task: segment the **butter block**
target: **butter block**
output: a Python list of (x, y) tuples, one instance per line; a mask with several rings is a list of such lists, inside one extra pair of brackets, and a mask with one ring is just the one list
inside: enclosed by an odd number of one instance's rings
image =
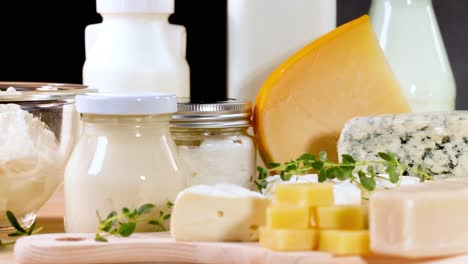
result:
[(305, 205), (311, 207), (326, 206), (330, 206), (334, 205), (334, 191), (332, 183), (291, 183), (289, 184), (281, 184), (277, 185), (275, 189), (274, 200), (277, 203), (281, 203), (298, 204)]
[(370, 196), (369, 207), (369, 225), (372, 251), (377, 253), (410, 258), (446, 256), (468, 252), (468, 181), (454, 179), (449, 181), (443, 181), (429, 182), (382, 191), (377, 191)]
[(294, 229), (272, 229), (261, 227), (260, 230), (260, 235), (259, 242), (262, 247), (277, 251), (303, 251), (312, 250), (317, 248), (318, 232), (313, 229), (304, 229), (300, 230)]
[(366, 255), (370, 253), (369, 243), (370, 245), (369, 236), (369, 230), (320, 230), (319, 246), (319, 250), (328, 252), (332, 253), (336, 255)]
[(224, 184), (213, 185), (215, 186), (202, 185), (192, 186), (180, 193), (176, 199), (172, 213), (170, 225), (171, 236), (177, 240), (190, 241), (257, 241), (259, 234), (259, 227), (266, 224), (266, 212), (271, 200), (256, 192), (251, 191), (236, 185)]
[(320, 207), (316, 208), (316, 219), (317, 225), (319, 229), (333, 229), (356, 230), (363, 229), (365, 225), (364, 226), (364, 221), (363, 208), (360, 206), (353, 206), (342, 206)]
[(277, 204), (270, 206), (267, 210), (267, 222), (266, 227), (273, 229), (306, 229), (309, 227), (310, 219), (310, 208), (306, 206), (302, 205), (282, 204)]

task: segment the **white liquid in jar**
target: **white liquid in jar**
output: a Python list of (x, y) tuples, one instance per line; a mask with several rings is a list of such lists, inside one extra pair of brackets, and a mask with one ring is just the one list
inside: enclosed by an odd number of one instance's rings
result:
[[(65, 228), (67, 232), (95, 232), (99, 223), (96, 214), (97, 210), (103, 219), (113, 210), (120, 211), (125, 207), (132, 209), (147, 203), (154, 203), (157, 207), (153, 214), (148, 216), (155, 218), (159, 210), (167, 210), (167, 201), (173, 202), (178, 192), (186, 187), (185, 175), (179, 168), (179, 160), (172, 154), (176, 152), (176, 147), (169, 134), (168, 121), (167, 116), (167, 124), (146, 124), (128, 123), (121, 119), (116, 118), (106, 124), (84, 122), (84, 131), (78, 143), (66, 168), (65, 185)], [(144, 231), (156, 231), (152, 227), (145, 227)]]

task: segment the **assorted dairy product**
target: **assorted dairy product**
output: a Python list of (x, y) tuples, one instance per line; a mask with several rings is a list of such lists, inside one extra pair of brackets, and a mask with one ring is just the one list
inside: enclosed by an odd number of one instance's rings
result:
[[(120, 211), (124, 208), (137, 208), (144, 204), (151, 203), (156, 205), (156, 209), (147, 217), (156, 218), (159, 211), (171, 212), (167, 205), (168, 201), (173, 202), (180, 191), (187, 187), (186, 174), (182, 169), (175, 144), (170, 135), (169, 124), (170, 114), (175, 112), (177, 108), (175, 95), (156, 93), (136, 94), (116, 93), (110, 94), (100, 93), (81, 95), (76, 97), (76, 106), (83, 122), (82, 132), (66, 167), (64, 186), (65, 194), (65, 231), (70, 232), (95, 232), (99, 224), (96, 212), (103, 218), (113, 211)], [(142, 225), (140, 231), (155, 231), (154, 227)]]
[(260, 227), (260, 236), (261, 238), (259, 242), (261, 246), (272, 250), (279, 251), (308, 251), (316, 249), (318, 244), (318, 231), (313, 229), (270, 229), (266, 227)]
[(180, 157), (183, 161), (188, 172), (188, 185), (195, 185), (205, 184), (209, 185), (223, 183), (236, 184), (248, 188), (253, 188), (256, 171), (256, 145), (252, 136), (248, 134), (248, 130), (252, 125), (251, 121), (252, 107), (250, 102), (231, 99), (208, 103), (192, 102), (186, 99), (180, 99), (178, 103), (178, 110), (171, 122), (171, 134), (177, 145)]
[[(339, 205), (352, 204), (361, 204), (361, 190), (355, 185), (349, 182), (345, 181), (346, 182), (334, 182), (333, 187), (334, 202)], [(283, 181), (279, 175), (269, 177), (267, 179), (269, 183), (266, 188), (262, 190), (262, 193), (271, 198), (272, 200), (275, 195), (277, 185), (287, 184), (306, 183), (318, 183), (318, 176), (315, 174), (309, 174), (311, 175), (293, 176), (287, 181)]]
[(334, 204), (333, 187), (331, 183), (302, 183), (298, 184), (281, 184), (277, 186), (272, 203), (267, 210), (265, 226), (261, 227), (259, 241), (261, 246), (272, 250), (283, 251), (304, 251), (317, 249), (339, 255), (365, 255), (369, 253), (369, 233), (366, 229), (365, 220), (366, 215), (365, 208), (359, 205), (338, 206)]
[(316, 226), (320, 229), (333, 229), (356, 230), (365, 229), (364, 212), (362, 212), (366, 209), (359, 205), (353, 205), (339, 206), (335, 206), (321, 207), (316, 208), (315, 214), (316, 220)]
[(369, 231), (367, 230), (321, 230), (319, 234), (319, 250), (332, 253), (336, 255), (367, 255), (371, 253), (369, 246), (370, 242)]
[(376, 192), (371, 195), (369, 203), (369, 221), (371, 248), (374, 253), (411, 258), (448, 256), (468, 252), (468, 181), (464, 179), (444, 180), (397, 188), (390, 190)]
[(410, 108), (400, 89), (399, 84), (386, 60), (366, 15), (338, 28), (306, 46), (279, 66), (265, 81), (257, 97), (254, 112), (254, 128), (259, 149), (265, 162), (287, 162), (296, 158), (305, 153), (315, 153), (326, 151), (331, 161), (337, 160), (336, 144), (344, 124), (351, 118), (358, 116), (411, 112)]
[(180, 97), (190, 97), (189, 68), (186, 58), (186, 32), (183, 26), (170, 24), (167, 19), (174, 11), (174, 0), (96, 0), (97, 11), (103, 16), (103, 23), (86, 26), (85, 39), (86, 60), (83, 67), (83, 83), (95, 87), (103, 92), (126, 92), (130, 91), (145, 92), (160, 92), (173, 93)]
[[(59, 144), (53, 132), (41, 120), (30, 113), (21, 109), (20, 105), (14, 104), (0, 104), (0, 207), (0, 224), (8, 226), (5, 214), (7, 210), (11, 210), (17, 217), (25, 217), (29, 214), (32, 214), (46, 202), (55, 191), (62, 180), (63, 166), (62, 158), (60, 154)], [(13, 88), (4, 93), (15, 92)]]
[(391, 0), (387, 1), (373, 0), (369, 12), (372, 24), (388, 62), (400, 82), (402, 90), (414, 112), (445, 111), (455, 111), (456, 95), (456, 85), (442, 35), (439, 28), (439, 24), (431, 0), (404, 1), (398, 0)]
[(284, 60), (311, 41), (330, 31), (336, 27), (336, 0), (251, 0), (228, 0), (228, 97), (250, 101), (254, 101), (258, 91), (268, 74)]
[(258, 240), (259, 227), (265, 224), (266, 220), (266, 208), (270, 204), (270, 200), (257, 192), (254, 192), (239, 186), (230, 184), (217, 184), (215, 185), (198, 185), (190, 187), (179, 193), (175, 201), (171, 219), (171, 235), (177, 240), (208, 241), (254, 241)]
[[(378, 152), (391, 152), (397, 155), (400, 161), (412, 166), (422, 165), (427, 172), (434, 176), (468, 176), (468, 112), (462, 111), (454, 111), (452, 112), (439, 112), (357, 117), (347, 122), (342, 131), (338, 144), (338, 155), (349, 154), (357, 160), (378, 160)], [(377, 166), (378, 172), (384, 172), (382, 168)]]
[[(360, 205), (363, 199), (362, 190), (352, 183), (348, 181), (333, 180), (333, 187), (334, 203), (337, 205)], [(283, 181), (279, 175), (267, 177), (269, 183), (265, 189), (262, 189), (262, 193), (271, 199), (274, 198), (276, 186), (283, 184), (310, 183), (318, 183), (318, 176), (315, 174), (310, 174), (306, 175), (292, 176), (288, 181)], [(394, 184), (383, 178), (388, 178), (388, 175), (380, 174), (380, 178), (376, 179), (376, 189), (385, 189), (394, 188), (398, 186), (410, 185), (419, 183), (420, 181), (419, 177), (407, 176), (403, 176), (398, 184)], [(359, 182), (357, 175), (355, 179)]]
[(255, 168), (256, 166), (255, 158), (256, 152), (255, 144), (250, 136), (243, 135), (221, 136), (214, 135), (203, 140), (199, 146), (178, 145), (178, 150), (180, 157), (185, 163), (189, 174), (188, 179), (190, 185), (225, 183), (236, 184), (248, 188), (253, 188), (253, 182), (256, 172)]

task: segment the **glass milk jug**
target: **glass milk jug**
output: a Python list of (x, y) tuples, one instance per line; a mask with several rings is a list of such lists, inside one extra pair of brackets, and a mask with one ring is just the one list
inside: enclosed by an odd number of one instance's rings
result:
[(414, 112), (441, 111), (455, 110), (456, 85), (433, 8), (431, 0), (373, 0), (371, 5), (370, 12), (371, 21), (386, 57), (402, 87), (405, 96), (408, 100)]
[(228, 0), (228, 98), (254, 102), (257, 94), (262, 84), (269, 74), (286, 59), (307, 44), (336, 27), (336, 0)]

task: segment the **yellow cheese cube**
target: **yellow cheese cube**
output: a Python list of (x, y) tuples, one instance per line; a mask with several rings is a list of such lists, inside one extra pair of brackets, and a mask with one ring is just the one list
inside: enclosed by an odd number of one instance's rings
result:
[(319, 250), (329, 252), (336, 255), (365, 255), (369, 254), (370, 250), (369, 230), (321, 230), (320, 232), (319, 246)]
[(361, 206), (351, 205), (345, 205), (343, 206), (321, 207), (316, 208), (316, 217), (317, 225), (319, 229), (336, 229), (355, 230), (364, 229), (364, 221), (363, 210)]
[(261, 227), (259, 231), (259, 242), (261, 246), (272, 250), (279, 251), (301, 251), (312, 250), (317, 247), (318, 231), (311, 229), (299, 229), (301, 230), (293, 229), (272, 229)]
[(310, 219), (310, 211), (309, 207), (302, 205), (282, 204), (279, 204), (268, 207), (267, 212), (267, 227), (271, 229), (306, 229), (309, 227)]
[(276, 203), (283, 203), (298, 204), (305, 205), (310, 207), (325, 206), (330, 206), (334, 205), (333, 187), (333, 183), (298, 183), (294, 184), (281, 184), (276, 186), (274, 195)]

